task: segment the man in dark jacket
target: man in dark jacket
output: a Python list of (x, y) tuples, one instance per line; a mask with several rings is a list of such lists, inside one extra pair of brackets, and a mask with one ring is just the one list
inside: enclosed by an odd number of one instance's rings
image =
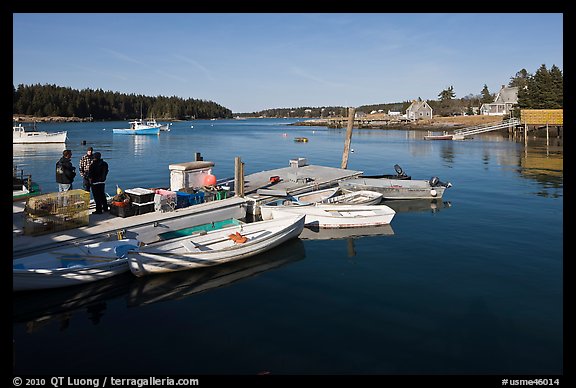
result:
[(79, 166), (80, 174), (83, 179), (83, 186), (84, 190), (90, 192), (90, 185), (88, 177), (88, 170), (90, 165), (94, 159), (93, 152), (93, 147), (88, 147), (85, 155), (83, 155), (79, 162)]
[(71, 150), (67, 149), (63, 151), (63, 155), (60, 159), (56, 164), (56, 181), (59, 187), (59, 192), (67, 191), (73, 189), (72, 185), (76, 175), (75, 168), (72, 164), (71, 160), (72, 154)]
[(88, 176), (91, 186), (96, 207), (96, 211), (92, 214), (101, 214), (105, 211), (108, 211), (108, 206), (105, 191), (105, 182), (108, 172), (108, 163), (101, 159), (101, 152), (94, 152), (94, 159), (91, 164), (88, 171)]

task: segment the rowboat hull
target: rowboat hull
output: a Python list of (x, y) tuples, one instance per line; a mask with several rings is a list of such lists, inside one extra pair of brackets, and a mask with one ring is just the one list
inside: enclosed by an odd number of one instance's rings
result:
[(354, 191), (356, 192), (351, 192), (329, 198), (321, 202), (325, 204), (346, 205), (372, 205), (379, 204), (384, 196), (380, 193), (373, 191)]
[[(269, 250), (299, 235), (303, 230), (305, 217), (301, 215), (289, 215), (282, 218), (268, 221), (262, 221), (224, 228), (208, 232), (201, 236), (179, 238), (165, 242), (155, 243), (141, 249), (137, 252), (128, 252), (129, 267), (133, 274), (139, 277), (159, 273), (163, 273), (187, 270), (212, 266), (247, 258)], [(239, 244), (228, 237), (237, 232), (246, 237), (247, 241)]]
[(453, 135), (427, 135), (423, 137), (426, 140), (453, 140)]
[(137, 241), (130, 239), (118, 240), (118, 241), (95, 243), (82, 246), (76, 246), (55, 251), (42, 252), (13, 260), (13, 291), (37, 290), (71, 286), (97, 281), (129, 271), (127, 258), (125, 254), (127, 249), (137, 249)]
[(386, 179), (364, 178), (356, 178), (339, 182), (340, 188), (345, 192), (350, 192), (364, 190), (375, 191), (383, 194), (383, 199), (408, 199), (441, 198), (446, 188), (450, 186), (438, 185), (432, 186), (428, 180), (404, 180)]
[(293, 196), (295, 200), (301, 203), (315, 203), (323, 201), (335, 196), (339, 189), (338, 187), (332, 187), (334, 188), (323, 189), (305, 193)]
[(396, 211), (385, 205), (343, 205), (317, 204), (306, 206), (262, 206), (262, 217), (271, 217), (272, 219), (284, 217), (288, 214), (302, 214), (306, 216), (305, 227), (330, 228), (350, 228), (370, 226), (387, 225), (391, 223)]

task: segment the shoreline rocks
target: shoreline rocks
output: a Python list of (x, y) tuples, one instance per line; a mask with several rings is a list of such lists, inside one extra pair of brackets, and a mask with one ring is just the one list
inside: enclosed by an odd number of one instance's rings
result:
[(16, 122), (88, 122), (93, 121), (91, 117), (86, 118), (74, 117), (62, 117), (58, 116), (50, 117), (38, 117), (26, 115), (13, 115), (13, 121)]

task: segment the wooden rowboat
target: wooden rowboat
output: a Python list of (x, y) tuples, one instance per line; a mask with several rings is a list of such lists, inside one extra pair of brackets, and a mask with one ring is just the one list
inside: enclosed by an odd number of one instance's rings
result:
[(128, 252), (129, 267), (133, 274), (139, 277), (157, 273), (172, 272), (212, 266), (246, 258), (269, 250), (299, 235), (304, 227), (304, 215), (288, 215), (278, 219), (242, 224), (211, 231), (205, 234), (192, 237), (188, 236), (151, 244), (140, 248), (138, 252)]
[(36, 290), (78, 285), (96, 281), (129, 271), (126, 253), (131, 250), (138, 250), (138, 241), (133, 239), (112, 240), (83, 245), (77, 245), (60, 249), (41, 252), (13, 260), (13, 291)]

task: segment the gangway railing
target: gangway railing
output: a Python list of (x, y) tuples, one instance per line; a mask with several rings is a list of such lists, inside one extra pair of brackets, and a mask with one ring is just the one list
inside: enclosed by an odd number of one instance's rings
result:
[(520, 120), (515, 118), (511, 119), (498, 124), (486, 124), (475, 126), (454, 130), (454, 136), (461, 137), (469, 136), (473, 135), (492, 131), (509, 127), (512, 127), (520, 124)]

